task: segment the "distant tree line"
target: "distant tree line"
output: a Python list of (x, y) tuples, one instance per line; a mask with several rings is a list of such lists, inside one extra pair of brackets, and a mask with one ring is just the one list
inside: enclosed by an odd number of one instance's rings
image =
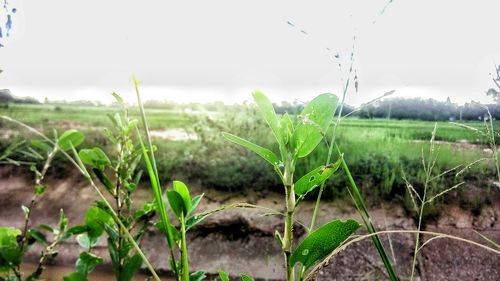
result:
[(13, 96), (11, 93), (9, 89), (0, 89), (0, 103), (2, 104), (15, 103), (21, 103), (36, 104), (40, 103), (39, 101), (34, 98), (30, 97), (25, 97), (21, 98)]
[[(482, 120), (488, 116), (484, 106), (474, 103), (467, 103), (463, 105), (452, 103), (450, 99), (446, 101), (438, 101), (433, 99), (411, 98), (387, 98), (363, 107), (353, 113), (355, 107), (348, 105), (344, 105), (342, 115), (350, 114), (359, 118), (414, 119), (432, 121), (459, 120)], [(143, 105), (147, 108), (186, 110), (227, 111), (249, 106), (247, 102), (240, 104), (227, 105), (222, 102), (200, 103), (190, 103), (180, 104), (170, 101), (147, 100)], [(304, 103), (295, 101), (291, 103), (286, 101), (279, 103), (274, 103), (275, 111), (279, 114), (283, 114), (286, 112), (291, 115), (298, 115), (304, 109)], [(13, 95), (8, 89), (0, 90), (0, 104), (17, 103), (23, 103), (40, 104), (40, 102), (34, 98), (30, 97), (20, 98)], [(46, 98), (44, 103), (54, 105), (71, 105), (94, 106), (103, 106), (101, 102), (83, 100), (77, 101), (50, 101)], [(486, 105), (489, 109), (494, 119), (500, 120), (500, 103)], [(338, 114), (339, 107), (336, 113)]]
[[(364, 107), (354, 115), (356, 115), (361, 118), (377, 118), (400, 119), (414, 119), (432, 121), (457, 120), (482, 120), (488, 117), (487, 111), (484, 106), (476, 103), (467, 103), (463, 105), (458, 105), (451, 102), (449, 98), (446, 102), (438, 101), (433, 99), (411, 98), (389, 98)], [(500, 104), (486, 104), (494, 119), (500, 119)]]

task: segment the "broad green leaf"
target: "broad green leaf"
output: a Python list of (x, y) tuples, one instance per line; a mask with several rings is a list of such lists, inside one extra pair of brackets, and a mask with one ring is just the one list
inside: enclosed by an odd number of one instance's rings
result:
[(292, 139), (292, 145), (298, 157), (304, 157), (311, 153), (321, 141), (325, 132), (326, 132), (334, 116), (335, 111), (337, 107), (338, 99), (334, 94), (322, 94), (313, 99), (304, 109), (301, 114), (301, 120), (295, 129)]
[(183, 199), (181, 195), (176, 191), (172, 190), (168, 191), (167, 192), (167, 198), (172, 209), (174, 213), (177, 217), (180, 220), (183, 215), (183, 212), (185, 215), (186, 211)]
[(78, 272), (74, 272), (69, 275), (64, 277), (63, 278), (64, 281), (88, 281), (87, 276), (84, 274)]
[(251, 277), (245, 274), (241, 274), (240, 276), (242, 281), (253, 281), (255, 280)]
[(302, 177), (294, 184), (294, 190), (297, 195), (304, 195), (311, 191), (316, 187), (320, 185), (325, 181), (336, 171), (337, 171), (341, 163), (339, 159), (338, 161), (333, 164), (327, 166), (323, 165), (313, 170)]
[(92, 206), (94, 207), (89, 208), (86, 214), (85, 223), (89, 227), (88, 235), (91, 239), (101, 236), (104, 230), (104, 224), (113, 224), (114, 222), (111, 216), (107, 212), (96, 206)]
[(221, 280), (222, 281), (229, 281), (230, 279), (229, 280), (229, 276), (226, 272), (222, 271), (219, 271), (218, 273), (219, 277)]
[(191, 273), (189, 277), (189, 281), (201, 281), (205, 279), (206, 277), (206, 275), (204, 271), (197, 271), (192, 273)]
[(318, 262), (324, 259), (356, 231), (361, 225), (355, 220), (350, 219), (345, 221), (335, 220), (322, 226), (309, 234), (297, 247), (290, 257), (290, 264), (293, 268), (299, 261), (304, 266), (306, 270)]
[(86, 275), (94, 270), (97, 265), (103, 262), (102, 258), (98, 256), (88, 252), (82, 252), (79, 258), (76, 262), (75, 267), (76, 271), (85, 275)]
[(85, 138), (84, 134), (79, 131), (74, 129), (70, 129), (70, 130), (65, 131), (59, 138), (57, 143), (60, 149), (64, 151), (71, 149), (71, 146), (76, 147), (81, 144), (84, 140)]
[(140, 255), (136, 254), (135, 256), (129, 257), (126, 258), (120, 276), (119, 281), (130, 281), (138, 271), (139, 270), (141, 265), (142, 265), (142, 259)]
[(181, 197), (183, 201), (184, 209), (184, 213), (186, 217), (190, 212), (192, 207), (191, 199), (188, 187), (182, 182), (180, 181), (173, 181), (173, 190), (177, 192)]
[(259, 91), (255, 91), (252, 95), (262, 114), (269, 127), (270, 127), (277, 141), (281, 146), (285, 144), (284, 138), (281, 131), (280, 127), (280, 123), (274, 109), (272, 104), (267, 97), (263, 93)]
[(277, 156), (270, 150), (257, 145), (250, 142), (234, 135), (227, 133), (222, 132), (223, 136), (230, 141), (234, 143), (242, 146), (254, 152), (263, 158), (274, 166), (278, 165), (279, 164), (279, 160)]
[(105, 167), (110, 165), (112, 163), (111, 162), (103, 150), (97, 147), (95, 147), (91, 149), (84, 149), (80, 150), (79, 155), (79, 156), (83, 163), (87, 164), (102, 171)]
[(0, 227), (0, 260), (4, 260), (9, 263), (17, 265), (21, 264), (22, 252), (17, 242), (17, 237), (22, 234), (19, 229), (11, 227)]

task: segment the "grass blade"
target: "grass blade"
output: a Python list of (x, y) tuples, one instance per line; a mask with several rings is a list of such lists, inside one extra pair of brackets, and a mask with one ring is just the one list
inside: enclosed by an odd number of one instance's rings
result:
[[(369, 212), (365, 204), (361, 194), (354, 180), (344, 159), (341, 158), (343, 168), (348, 178), (352, 191), (351, 195), (354, 202), (358, 210), (369, 233), (372, 234), (377, 232), (374, 226), (373, 226)], [(383, 262), (391, 281), (397, 281), (399, 280), (395, 272), (378, 235), (371, 236), (372, 241), (376, 248)], [(336, 148), (341, 156), (342, 155), (338, 147)]]
[[(138, 86), (138, 82), (134, 77), (133, 79), (136, 93), (141, 114), (141, 117), (144, 128), (149, 149), (146, 149), (139, 131), (136, 126), (137, 132), (147, 170), (150, 178), (150, 181), (153, 191), (162, 222), (166, 230), (166, 236), (172, 262), (175, 266), (175, 256), (173, 250), (175, 245), (173, 235), (171, 231), (172, 225), (168, 216), (162, 196), (162, 194), (158, 174), (155, 158), (154, 157), (153, 148), (150, 136), (147, 122), (143, 105), (140, 96)], [(173, 266), (174, 273), (178, 277), (177, 267)]]

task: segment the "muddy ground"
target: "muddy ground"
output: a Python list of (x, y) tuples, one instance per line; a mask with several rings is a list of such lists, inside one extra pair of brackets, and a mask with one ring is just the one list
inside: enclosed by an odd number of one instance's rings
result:
[[(205, 270), (211, 273), (224, 269), (234, 276), (244, 271), (259, 280), (281, 280), (284, 275), (283, 258), (273, 234), (284, 227), (280, 217), (263, 216), (262, 212), (246, 209), (233, 209), (215, 215), (207, 219), (188, 234), (188, 249), (192, 270)], [(437, 238), (422, 250), (418, 265), (417, 280), (488, 280), (495, 281), (500, 280), (500, 256), (461, 242)], [(81, 223), (87, 207), (96, 199), (95, 192), (77, 175), (68, 180), (50, 179), (49, 190), (36, 205), (31, 225), (42, 223), (56, 224), (60, 208), (64, 209), (72, 224)], [(492, 205), (483, 207), (481, 212), (477, 215), (453, 205), (443, 207), (441, 218), (427, 224), (426, 230), (447, 233), (484, 243), (474, 230), (480, 232), (496, 241), (500, 241), (500, 207), (499, 192), (495, 192)], [(383, 266), (370, 240), (366, 240), (349, 247), (331, 260), (330, 264), (320, 272), (318, 280), (387, 280)], [(1, 169), (0, 174), (0, 226), (13, 226), (21, 228), (24, 216), (19, 205), (27, 205), (31, 199), (32, 184), (29, 178), (9, 169)], [(282, 195), (275, 193), (258, 193), (238, 194), (221, 192), (202, 188), (199, 184), (191, 183), (192, 194), (206, 193), (199, 210), (207, 210), (235, 202), (246, 202), (282, 210)], [(398, 274), (405, 281), (409, 275), (414, 243), (414, 234), (393, 234), (383, 236), (383, 243), (393, 259)], [(415, 228), (415, 224), (402, 207), (395, 204), (387, 204), (382, 207), (370, 207), (373, 221), (378, 229), (398, 230)], [(163, 236), (152, 229), (140, 244), (156, 267), (168, 276), (166, 243)], [(334, 218), (360, 218), (350, 205), (331, 202), (323, 202), (319, 213), (318, 224), (323, 224)], [(72, 266), (80, 251), (75, 241), (70, 239), (62, 249), (54, 264), (62, 266)], [(302, 203), (297, 219), (307, 225), (313, 209), (313, 202)], [(137, 192), (137, 202), (150, 199), (149, 191), (145, 187)], [(110, 262), (104, 241), (98, 251)], [(298, 241), (304, 233), (304, 229), (297, 224)], [(34, 261), (36, 251), (29, 256)]]

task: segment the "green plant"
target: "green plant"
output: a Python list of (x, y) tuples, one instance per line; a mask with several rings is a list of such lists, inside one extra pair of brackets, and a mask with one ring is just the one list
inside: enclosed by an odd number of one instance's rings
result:
[(423, 178), (423, 189), (422, 193), (419, 193), (408, 180), (404, 177), (406, 183), (407, 191), (413, 205), (413, 209), (418, 219), (415, 243), (415, 248), (413, 254), (413, 260), (411, 270), (410, 280), (413, 280), (417, 262), (417, 257), (419, 252), (428, 241), (427, 241), (421, 245), (421, 241), (420, 232), (423, 226), (424, 215), (427, 207), (432, 205), (439, 198), (449, 192), (463, 185), (466, 182), (461, 182), (453, 186), (443, 190), (437, 190), (433, 185), (437, 180), (450, 173), (457, 170), (460, 166), (441, 172), (436, 173), (436, 164), (439, 153), (439, 148), (436, 148), (435, 143), (435, 137), (437, 129), (437, 124), (435, 124), (430, 141), (430, 146), (426, 155), (422, 148), (422, 168), (424, 173)]
[[(61, 243), (68, 239), (73, 235), (79, 234), (85, 230), (82, 226), (68, 227), (68, 220), (61, 208), (60, 213), (58, 227), (42, 224), (35, 227), (30, 226), (30, 220), (35, 209), (34, 208), (39, 198), (43, 196), (47, 189), (44, 180), (48, 170), (51, 165), (55, 155), (61, 151), (63, 152), (70, 149), (69, 143), (73, 142), (75, 147), (83, 143), (84, 135), (74, 130), (68, 130), (59, 137), (55, 131), (55, 139), (51, 145), (39, 140), (33, 140), (31, 146), (23, 147), (24, 142), (14, 142), (8, 146), (0, 158), (6, 163), (15, 165), (26, 164), (30, 164), (30, 169), (34, 174), (33, 194), (29, 206), (21, 205), (24, 215), (24, 221), (23, 228), (19, 229), (12, 227), (0, 227), (0, 280), (20, 281), (23, 280), (38, 280), (43, 272), (45, 263), (47, 259), (56, 257), (58, 253), (58, 249)], [(21, 268), (26, 252), (37, 242), (43, 249), (39, 256), (37, 268), (32, 273), (28, 274), (23, 273)], [(29, 162), (12, 160), (10, 157), (16, 150), (20, 150), (23, 154), (31, 157), (35, 160), (45, 160), (41, 169), (34, 164)]]
[[(168, 215), (165, 202), (163, 198), (154, 151), (154, 147), (152, 143), (146, 116), (139, 92), (139, 83), (135, 78), (133, 80), (141, 114), (141, 118), (146, 137), (147, 147), (143, 142), (142, 138), (138, 129), (136, 129), (139, 139), (141, 152), (145, 161), (155, 201), (156, 209), (160, 214), (161, 219), (157, 224), (158, 228), (165, 234), (170, 254), (170, 264), (176, 278), (179, 281), (201, 280), (205, 277), (204, 272), (200, 271), (190, 274), (189, 269), (189, 262), (187, 249), (186, 232), (206, 217), (192, 214), (202, 199), (203, 195), (199, 195), (191, 199), (190, 193), (188, 187), (183, 183), (179, 181), (174, 181), (172, 189), (166, 191), (168, 201), (173, 212), (179, 221), (180, 225), (177, 229), (171, 222)], [(177, 263), (175, 253), (176, 251), (180, 254), (181, 260)]]
[[(111, 203), (106, 198), (94, 181), (74, 146), (83, 143), (84, 136), (81, 132), (74, 130), (67, 131), (59, 138), (52, 140), (36, 129), (26, 124), (6, 116), (1, 116), (2, 119), (16, 124), (42, 138), (38, 143), (39, 146), (48, 147), (52, 146), (63, 154), (70, 162), (74, 167), (78, 169), (98, 195), (102, 201), (96, 202), (97, 206), (86, 221), (86, 227), (83, 231), (91, 232), (91, 238), (94, 233), (102, 233), (104, 228), (113, 221), (131, 246), (141, 258), (152, 275), (155, 280), (160, 280), (154, 269), (147, 259), (134, 238), (130, 233), (125, 225), (114, 210)], [(93, 270), (96, 264), (100, 262), (99, 257), (84, 254), (81, 260), (77, 261), (77, 272), (66, 277), (66, 280), (86, 280), (86, 275)], [(98, 166), (97, 170), (105, 168), (108, 161), (101, 161), (106, 158), (100, 153), (93, 150), (94, 154), (90, 158), (93, 166)], [(88, 245), (89, 251), (93, 245), (91, 239), (80, 239), (80, 245), (83, 242)], [(109, 189), (110, 185), (105, 179), (103, 185)], [(72, 151), (74, 158), (69, 155), (66, 151)], [(85, 236), (79, 236), (89, 238), (88, 234)], [(100, 161), (93, 162), (96, 158)], [(96, 234), (95, 237), (101, 236)]]
[[(107, 241), (108, 249), (116, 279), (122, 281), (131, 280), (142, 264), (142, 258), (139, 253), (135, 251), (131, 241), (127, 240), (126, 232), (132, 235), (135, 243), (139, 243), (146, 231), (155, 213), (155, 209), (153, 203), (146, 203), (137, 210), (132, 209), (133, 195), (137, 188), (142, 174), (141, 170), (136, 169), (142, 157), (142, 149), (135, 144), (132, 138), (136, 128), (137, 120), (129, 117), (127, 109), (119, 95), (114, 95), (120, 110), (113, 115), (108, 115), (113, 125), (112, 129), (105, 129), (105, 134), (116, 149), (112, 160), (98, 147), (87, 149), (81, 149), (76, 157), (78, 161), (91, 167), (91, 175), (99, 181), (107, 192), (114, 199), (114, 213), (125, 229), (121, 228), (107, 205), (101, 201), (97, 201), (94, 206), (88, 209), (85, 219), (86, 233), (79, 235), (78, 241), (85, 250), (81, 255), (76, 264), (76, 272), (66, 277), (67, 281), (77, 280), (81, 277), (86, 277), (99, 262), (103, 259), (91, 253), (92, 248), (103, 233), (107, 233)], [(90, 263), (91, 265), (81, 267), (81, 263)]]
[(303, 280), (307, 271), (310, 267), (324, 258), (358, 229), (359, 225), (355, 220), (349, 220), (345, 222), (335, 221), (325, 225), (310, 233), (299, 245), (295, 250), (292, 249), (294, 216), (295, 211), (306, 195), (327, 180), (340, 167), (341, 159), (334, 164), (322, 165), (295, 181), (294, 176), (295, 170), (298, 160), (307, 156), (313, 151), (324, 138), (325, 133), (329, 128), (337, 106), (338, 98), (331, 94), (322, 94), (311, 101), (303, 110), (298, 118), (298, 122), (294, 124), (290, 116), (285, 113), (282, 117), (277, 116), (271, 103), (262, 92), (254, 92), (253, 97), (260, 111), (271, 130), (278, 144), (280, 158), (272, 151), (229, 133), (222, 133), (225, 138), (254, 152), (272, 165), (282, 182), (285, 190), (285, 225), (283, 235), (277, 232), (276, 236), (281, 246), (285, 258), (286, 280), (290, 281), (295, 280), (295, 264), (300, 263), (302, 267), (299, 273), (299, 280)]

